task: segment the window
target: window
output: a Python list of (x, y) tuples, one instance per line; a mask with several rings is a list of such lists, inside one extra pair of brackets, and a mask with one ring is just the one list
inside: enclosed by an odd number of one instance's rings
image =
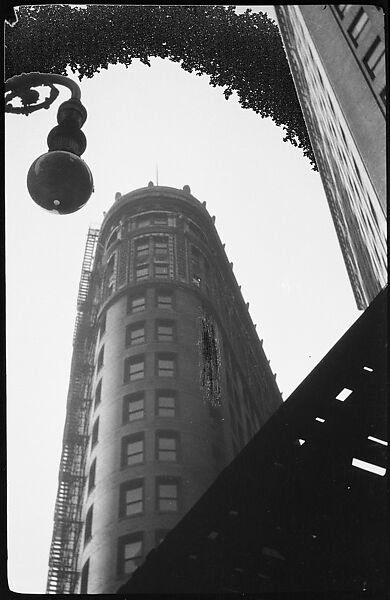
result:
[(342, 19), (344, 16), (348, 11), (352, 5), (335, 5), (335, 9)]
[(194, 223), (190, 220), (188, 220), (188, 226), (190, 231), (201, 239), (206, 243), (207, 243), (205, 236), (200, 228)]
[(385, 55), (385, 46), (382, 40), (377, 36), (364, 57), (363, 61), (371, 78), (371, 79), (375, 79), (380, 69), (384, 65)]
[(143, 547), (143, 537), (142, 533), (137, 533), (119, 538), (118, 543), (118, 575), (121, 576), (128, 575), (134, 572), (139, 565), (142, 559)]
[(126, 396), (123, 401), (123, 424), (136, 420), (144, 418), (144, 394), (142, 391), (141, 393), (133, 394)]
[(201, 253), (197, 247), (193, 245), (191, 245), (191, 258), (193, 263), (195, 263), (199, 264), (201, 259)]
[(137, 260), (143, 257), (147, 257), (149, 254), (149, 240), (148, 238), (144, 238), (142, 239), (137, 241), (136, 246), (136, 256)]
[(97, 367), (98, 372), (103, 365), (104, 357), (104, 346), (103, 346), (100, 351), (98, 355), (97, 366)]
[(94, 424), (92, 431), (91, 444), (91, 448), (93, 448), (96, 444), (98, 440), (99, 421), (99, 418), (97, 418)]
[(126, 331), (126, 336), (125, 343), (126, 347), (138, 344), (145, 343), (145, 330), (144, 323), (138, 323), (127, 326)]
[(101, 401), (102, 382), (101, 378), (95, 390), (95, 409), (97, 406)]
[(88, 586), (89, 565), (89, 558), (84, 565), (81, 572), (80, 594), (87, 594)]
[(158, 478), (156, 484), (157, 482), (157, 491), (156, 495), (157, 501), (157, 509), (162, 512), (177, 512), (179, 507), (179, 480), (172, 478)]
[(116, 256), (117, 255), (113, 254), (107, 263), (105, 273), (105, 278), (104, 291), (105, 297), (110, 296), (114, 292), (115, 286), (115, 264)]
[(170, 356), (160, 355), (158, 358), (157, 366), (158, 366), (157, 372), (160, 377), (175, 377), (175, 361), (174, 357)]
[(88, 493), (95, 487), (96, 473), (96, 460), (95, 458), (91, 465), (89, 472), (88, 485)]
[(167, 342), (174, 341), (174, 323), (171, 321), (161, 321), (157, 323), (157, 340)]
[(138, 356), (134, 357), (128, 358), (125, 361), (125, 383), (129, 381), (135, 381), (144, 378), (144, 372), (145, 364), (143, 356)]
[(362, 7), (357, 13), (350, 26), (348, 29), (348, 32), (352, 41), (355, 46), (358, 46), (358, 40), (361, 36), (363, 32), (369, 24), (369, 19), (367, 14)]
[(111, 235), (108, 241), (106, 246), (106, 250), (108, 250), (118, 238), (118, 230), (115, 230)]
[(193, 280), (196, 280), (200, 282), (201, 266), (201, 254), (199, 250), (194, 246), (192, 246), (191, 249), (191, 254), (192, 274)]
[(144, 265), (137, 266), (136, 269), (136, 279), (137, 281), (145, 279), (149, 277), (149, 265), (142, 264)]
[(157, 432), (156, 445), (156, 458), (160, 461), (165, 461), (176, 462), (178, 458), (178, 443), (179, 437), (177, 432)]
[(176, 399), (175, 392), (165, 390), (157, 392), (156, 403), (156, 415), (164, 417), (175, 417), (176, 409)]
[(168, 221), (168, 217), (167, 214), (162, 213), (160, 214), (156, 214), (154, 217), (154, 224), (157, 225), (167, 225)]
[(138, 217), (136, 221), (136, 226), (137, 228), (141, 228), (146, 227), (151, 225), (151, 219), (150, 215), (143, 215), (139, 217)]
[(84, 546), (87, 542), (88, 542), (92, 535), (92, 529), (93, 509), (93, 505), (91, 505), (87, 513), (85, 523)]
[(144, 311), (146, 308), (146, 300), (145, 296), (139, 296), (135, 297), (129, 297), (128, 300), (128, 304), (127, 309), (128, 307), (128, 313), (134, 313)]
[(165, 213), (149, 213), (147, 214), (141, 215), (137, 218), (136, 223), (137, 228), (147, 227), (153, 224), (159, 226), (168, 226), (166, 225), (174, 226), (174, 217)]
[(154, 256), (156, 260), (167, 259), (168, 251), (168, 238), (164, 237), (155, 237), (154, 240)]
[(163, 540), (169, 532), (171, 530), (165, 529), (160, 529), (155, 531), (155, 545), (158, 546)]
[(140, 463), (144, 461), (144, 433), (136, 434), (129, 436), (122, 439), (122, 466), (128, 466)]
[(144, 491), (143, 480), (136, 480), (124, 483), (120, 487), (120, 496), (119, 517), (127, 517), (142, 513), (144, 509), (143, 507)]
[(172, 309), (173, 307), (173, 298), (172, 293), (168, 292), (158, 292), (157, 295), (157, 308), (166, 309)]
[(154, 268), (155, 268), (155, 276), (159, 278), (168, 278), (169, 271), (168, 270), (168, 265), (166, 264), (162, 265), (158, 264), (156, 264)]
[(109, 281), (114, 274), (115, 266), (115, 252), (111, 257), (107, 263), (105, 274), (106, 275), (106, 279)]

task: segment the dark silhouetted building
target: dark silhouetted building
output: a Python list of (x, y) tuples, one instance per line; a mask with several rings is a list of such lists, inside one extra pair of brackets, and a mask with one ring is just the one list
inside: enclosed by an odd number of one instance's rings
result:
[(80, 285), (73, 357), (48, 576), (47, 593), (115, 593), (151, 550), (159, 544), (280, 405), (281, 397), (271, 370), (211, 217), (203, 205), (192, 196), (188, 185), (181, 189), (149, 186), (124, 195), (118, 193), (99, 230), (91, 229), (88, 234)]

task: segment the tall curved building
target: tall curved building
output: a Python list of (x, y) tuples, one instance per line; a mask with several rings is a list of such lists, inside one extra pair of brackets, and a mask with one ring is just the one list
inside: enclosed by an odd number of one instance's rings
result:
[(52, 543), (49, 562), (48, 593), (115, 593), (142, 561), (148, 552), (159, 543), (200, 497), (221, 471), (281, 404), (281, 397), (262, 347), (211, 217), (203, 204), (193, 197), (188, 186), (180, 189), (150, 185), (117, 197), (99, 229), (89, 232), (81, 277), (71, 376)]

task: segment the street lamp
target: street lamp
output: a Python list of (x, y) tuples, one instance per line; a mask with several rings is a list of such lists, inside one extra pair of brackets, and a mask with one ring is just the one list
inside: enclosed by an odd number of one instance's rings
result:
[[(53, 213), (62, 214), (72, 213), (80, 209), (89, 199), (93, 191), (93, 180), (91, 172), (87, 165), (80, 157), (86, 148), (86, 138), (81, 129), (87, 118), (87, 112), (80, 100), (81, 92), (77, 84), (66, 76), (55, 74), (46, 74), (36, 72), (14, 76), (5, 82), (5, 112), (28, 115), (34, 111), (49, 107), (57, 97), (59, 92), (55, 84), (63, 85), (69, 88), (72, 94), (71, 99), (61, 104), (58, 110), (57, 117), (58, 125), (50, 131), (47, 138), (48, 152), (40, 156), (32, 163), (27, 176), (27, 187), (31, 197), (39, 206)], [(33, 88), (43, 85), (48, 86), (51, 94), (43, 101), (36, 104), (39, 99), (39, 92)], [(12, 106), (11, 102), (16, 96), (20, 98), (23, 106), (19, 107)]]

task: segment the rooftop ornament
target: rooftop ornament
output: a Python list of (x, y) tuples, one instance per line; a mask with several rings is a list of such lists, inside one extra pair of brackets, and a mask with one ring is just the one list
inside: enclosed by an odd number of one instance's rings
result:
[[(86, 138), (81, 129), (87, 118), (87, 111), (80, 101), (81, 93), (79, 86), (72, 80), (63, 75), (34, 72), (17, 75), (5, 81), (5, 112), (28, 115), (43, 108), (48, 109), (60, 93), (55, 85), (62, 85), (71, 90), (71, 99), (60, 104), (57, 115), (57, 125), (49, 133), (47, 138), (48, 152), (40, 156), (32, 163), (27, 176), (27, 188), (34, 202), (44, 209), (56, 214), (70, 214), (84, 206), (93, 192), (93, 179), (90, 169), (80, 157), (86, 149)], [(38, 103), (40, 94), (34, 87), (45, 86), (50, 88), (49, 97)], [(13, 106), (12, 101), (16, 98), (20, 98), (22, 106)]]

